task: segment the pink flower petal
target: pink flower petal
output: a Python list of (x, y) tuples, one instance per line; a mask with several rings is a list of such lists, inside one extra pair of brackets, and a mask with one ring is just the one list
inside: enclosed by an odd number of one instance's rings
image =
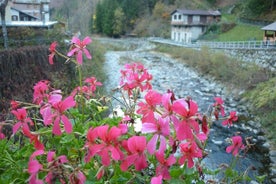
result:
[(13, 134), (15, 134), (21, 126), (21, 124), (23, 123), (20, 122), (16, 123), (13, 127)]
[(151, 180), (151, 184), (162, 184), (162, 175), (158, 175), (160, 176), (153, 177)]
[(42, 170), (42, 165), (36, 160), (30, 160), (28, 164), (28, 171), (30, 174), (35, 173), (37, 173), (41, 168)]
[(74, 107), (76, 104), (76, 102), (75, 102), (73, 97), (72, 96), (68, 96), (62, 103), (61, 111), (63, 112), (70, 108)]
[(54, 160), (55, 152), (53, 151), (49, 151), (47, 155), (47, 162), (50, 162)]
[(148, 142), (147, 149), (148, 151), (151, 155), (154, 154), (155, 150), (156, 150), (156, 146), (158, 138), (159, 137), (158, 134), (154, 134), (150, 141)]
[(90, 53), (87, 49), (83, 49), (83, 51), (88, 59), (92, 59), (92, 57)]
[(38, 150), (34, 151), (30, 157), (30, 160), (34, 159), (35, 156), (36, 158), (36, 156), (44, 154), (44, 150)]
[(144, 123), (142, 124), (142, 128), (141, 132), (144, 133), (153, 133), (158, 131), (156, 124), (152, 123)]
[(86, 45), (90, 44), (92, 41), (92, 39), (91, 38), (87, 36), (87, 38), (86, 36), (83, 40), (83, 44)]
[(71, 57), (72, 56), (79, 51), (79, 48), (74, 48), (68, 52), (67, 55), (67, 56)]
[(64, 115), (63, 116), (62, 114), (61, 119), (64, 124), (65, 132), (69, 134), (70, 133), (72, 132), (72, 125), (69, 119)]
[(54, 120), (53, 129), (52, 130), (53, 134), (57, 135), (61, 135), (62, 134), (59, 123), (60, 119), (58, 118), (56, 118), (55, 122)]
[(80, 45), (81, 43), (80, 39), (78, 37), (74, 36), (71, 41), (71, 42), (75, 44)]
[(80, 49), (77, 54), (76, 61), (77, 59), (78, 64), (82, 65), (83, 61), (82, 52)]

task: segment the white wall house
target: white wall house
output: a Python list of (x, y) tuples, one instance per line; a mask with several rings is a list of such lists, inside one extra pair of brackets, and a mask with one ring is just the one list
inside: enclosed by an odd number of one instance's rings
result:
[(206, 31), (208, 26), (212, 23), (220, 21), (221, 15), (222, 14), (218, 11), (214, 11), (196, 10), (183, 10), (177, 9), (171, 13), (171, 39), (175, 41), (180, 42), (189, 43), (195, 40)]
[(50, 7), (49, 9), (50, 0), (9, 0), (8, 4), (6, 8), (6, 26), (9, 27), (44, 27), (48, 28), (52, 26), (58, 22), (54, 21), (50, 21)]

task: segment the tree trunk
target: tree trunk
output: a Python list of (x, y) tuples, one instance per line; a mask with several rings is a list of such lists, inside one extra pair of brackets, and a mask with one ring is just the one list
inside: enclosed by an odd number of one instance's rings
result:
[(274, 7), (274, 0), (271, 0), (271, 11), (273, 11)]
[(4, 48), (7, 49), (8, 47), (8, 38), (6, 25), (5, 16), (6, 12), (6, 8), (8, 1), (9, 0), (4, 0), (0, 1), (0, 13), (1, 15), (2, 29), (4, 41)]

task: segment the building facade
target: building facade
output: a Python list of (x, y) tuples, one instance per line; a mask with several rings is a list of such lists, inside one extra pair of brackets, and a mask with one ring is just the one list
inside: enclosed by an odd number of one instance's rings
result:
[(171, 39), (175, 41), (180, 42), (189, 43), (196, 40), (199, 36), (206, 32), (208, 26), (213, 23), (220, 21), (221, 17), (221, 13), (218, 11), (193, 10), (183, 10), (177, 9), (171, 13)]
[(21, 27), (25, 26), (32, 27), (48, 27), (53, 25), (58, 22), (56, 22), (50, 21), (50, 10), (49, 6), (50, 4), (50, 0), (9, 0), (8, 4), (6, 8), (6, 23), (7, 27)]

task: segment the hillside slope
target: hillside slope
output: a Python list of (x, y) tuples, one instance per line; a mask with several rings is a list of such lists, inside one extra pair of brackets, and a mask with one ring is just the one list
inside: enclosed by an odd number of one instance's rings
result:
[[(275, 21), (276, 19), (276, 5), (273, 4), (275, 0), (230, 0), (182, 0), (145, 0), (137, 2), (136, 0), (114, 0), (110, 2), (107, 0), (81, 0), (83, 1), (75, 0), (52, 0), (51, 7), (54, 19), (63, 21), (68, 23), (68, 29), (72, 32), (80, 31), (84, 34), (92, 33), (105, 33), (98, 29), (96, 24), (97, 20), (97, 10), (96, 8), (99, 3), (108, 4), (115, 2), (116, 6), (121, 6), (124, 20), (123, 22), (121, 34), (128, 34), (133, 33), (142, 36), (153, 36), (170, 37), (170, 13), (177, 8), (186, 9), (198, 9), (213, 10), (217, 9), (221, 10), (223, 16), (230, 13), (234, 18), (230, 21), (236, 23), (240, 17), (256, 20)], [(118, 25), (118, 19), (115, 20), (114, 15), (111, 16), (114, 20), (104, 19), (108, 20), (110, 25), (103, 26), (105, 27), (113, 28), (114, 24)], [(113, 8), (105, 7), (100, 15), (105, 14), (110, 11), (114, 14), (116, 7)], [(128, 16), (133, 14), (134, 9), (137, 11), (133, 17)], [(140, 7), (135, 7), (138, 3)], [(100, 20), (97, 22), (102, 22), (105, 20)]]

